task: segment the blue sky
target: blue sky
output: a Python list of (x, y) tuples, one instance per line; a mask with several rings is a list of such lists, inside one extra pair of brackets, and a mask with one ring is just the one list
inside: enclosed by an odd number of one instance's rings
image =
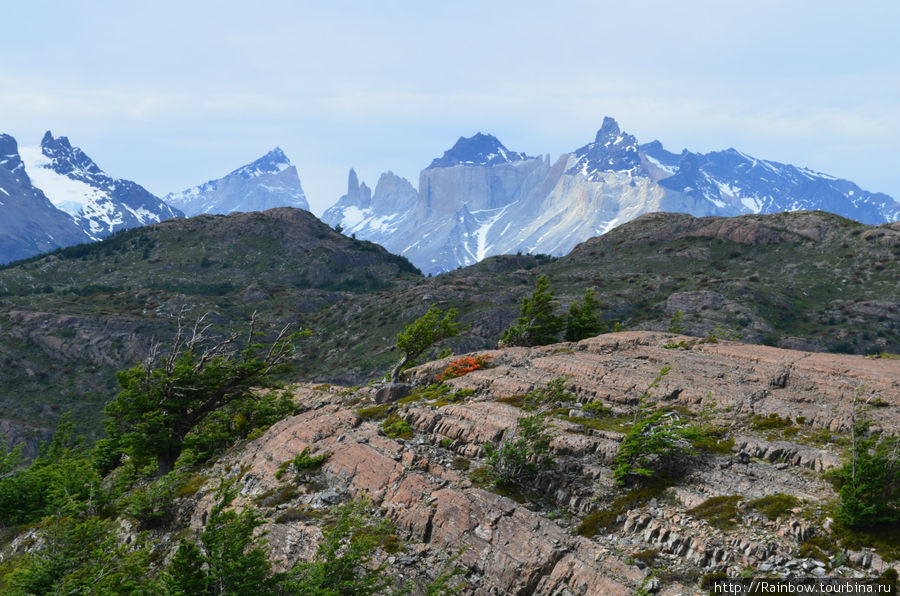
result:
[(314, 212), (320, 213), (344, 192), (350, 166), (372, 187), (381, 171), (392, 170), (418, 184), (418, 172), (462, 135), (493, 133), (512, 150), (555, 157), (591, 141), (606, 114), (643, 142), (659, 138), (670, 151), (736, 148), (757, 157), (791, 163), (856, 181), (864, 189), (900, 196), (900, 1), (848, 1), (580, 1), (328, 2), (117, 2), (45, 0), (4, 5), (3, 65), (0, 69), (0, 131), (14, 135), (21, 145), (36, 145), (45, 130), (67, 136), (112, 175), (133, 179), (159, 196), (216, 178), (280, 145), (297, 166)]

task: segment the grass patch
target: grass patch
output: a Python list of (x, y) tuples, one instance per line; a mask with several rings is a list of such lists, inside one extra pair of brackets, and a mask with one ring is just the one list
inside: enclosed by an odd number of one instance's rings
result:
[(261, 494), (254, 499), (254, 503), (258, 506), (263, 507), (273, 507), (291, 501), (300, 494), (296, 486), (280, 486), (271, 489)]
[(777, 430), (786, 428), (792, 426), (792, 423), (789, 417), (782, 418), (776, 413), (772, 413), (767, 416), (761, 415), (755, 415), (751, 420), (751, 426), (758, 430)]
[(179, 490), (177, 495), (180, 497), (190, 497), (197, 493), (207, 481), (206, 477), (200, 474), (193, 474)]
[(631, 558), (637, 561), (641, 561), (649, 567), (653, 566), (656, 560), (657, 555), (659, 554), (659, 550), (655, 548), (651, 548), (634, 553)]
[(720, 427), (705, 426), (695, 427), (697, 431), (691, 440), (692, 447), (696, 450), (722, 455), (731, 455), (734, 444), (734, 438), (726, 436), (727, 430)]
[(380, 420), (387, 417), (391, 409), (391, 404), (381, 404), (373, 406), (362, 408), (356, 410), (356, 415), (363, 420), (371, 421), (374, 420)]
[(628, 416), (613, 417), (595, 418), (572, 416), (566, 416), (562, 418), (569, 422), (581, 425), (590, 429), (604, 431), (611, 431), (625, 433), (631, 428), (633, 422), (633, 418)]
[(792, 509), (798, 506), (800, 501), (794, 496), (781, 493), (777, 493), (752, 500), (747, 502), (746, 505), (764, 515), (770, 520), (774, 521), (779, 517), (786, 515)]
[(463, 389), (438, 399), (430, 404), (436, 407), (440, 407), (454, 403), (462, 402), (465, 398), (474, 395), (474, 389)]
[(688, 513), (694, 516), (705, 520), (712, 526), (722, 530), (727, 530), (732, 528), (736, 525), (738, 516), (737, 504), (743, 499), (738, 495), (727, 495), (725, 496), (719, 496), (708, 499), (693, 509), (688, 510)]
[(457, 470), (462, 471), (466, 471), (470, 469), (470, 460), (464, 457), (459, 456), (454, 458), (451, 464), (451, 468)]
[(320, 518), (322, 514), (317, 510), (305, 507), (301, 507), (299, 508), (290, 508), (283, 511), (274, 519), (275, 523), (279, 523), (283, 524), (300, 521), (308, 521)]
[(645, 485), (620, 493), (613, 500), (605, 509), (599, 509), (586, 515), (576, 530), (579, 535), (590, 538), (604, 530), (613, 530), (618, 524), (619, 516), (648, 503), (655, 498), (659, 499), (666, 496), (666, 490), (675, 484), (675, 479), (664, 475), (660, 475), (650, 479)]
[(798, 549), (797, 556), (801, 558), (811, 558), (825, 562), (829, 560), (829, 553), (833, 552), (837, 547), (832, 537), (820, 535), (812, 537), (801, 543)]
[(403, 542), (397, 534), (391, 533), (384, 537), (381, 547), (387, 554), (396, 554), (403, 547)]
[(471, 482), (476, 486), (483, 488), (493, 483), (494, 479), (494, 475), (490, 467), (486, 466), (482, 466), (470, 471), (468, 476)]
[(526, 396), (524, 395), (514, 395), (510, 396), (498, 398), (494, 401), (507, 404), (520, 408), (522, 408), (524, 404)]

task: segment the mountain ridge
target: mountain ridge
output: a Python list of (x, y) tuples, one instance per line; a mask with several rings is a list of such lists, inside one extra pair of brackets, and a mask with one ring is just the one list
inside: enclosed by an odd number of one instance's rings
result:
[(736, 216), (741, 214), (821, 209), (870, 224), (900, 220), (900, 203), (885, 194), (865, 191), (849, 181), (788, 164), (758, 159), (733, 149), (702, 154), (684, 150), (679, 154), (668, 152), (658, 140), (641, 144), (612, 118), (606, 116), (593, 141), (560, 157), (552, 166), (549, 159), (508, 151), (496, 137), (480, 133), (460, 140), (421, 172), (414, 205), (407, 190), (402, 199), (384, 191), (363, 206), (347, 203), (346, 195), (323, 213), (323, 220), (407, 256), (425, 273), (436, 274), (471, 264), (487, 256), (520, 252), (564, 255), (579, 242), (649, 212), (681, 212), (699, 216)]

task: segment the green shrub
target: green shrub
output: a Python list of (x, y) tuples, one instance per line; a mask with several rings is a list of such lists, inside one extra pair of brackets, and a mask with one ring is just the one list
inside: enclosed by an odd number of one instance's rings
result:
[(675, 311), (670, 320), (667, 330), (668, 333), (679, 334), (684, 333), (683, 315), (681, 311)]
[(310, 456), (310, 447), (305, 447), (303, 451), (292, 459), (281, 464), (275, 474), (275, 478), (280, 480), (290, 465), (298, 472), (320, 467), (326, 461), (331, 457), (332, 452), (326, 452), (316, 456)]
[(630, 480), (653, 477), (662, 468), (670, 468), (677, 463), (678, 457), (695, 454), (690, 442), (699, 439), (700, 433), (696, 428), (688, 427), (679, 421), (677, 413), (670, 409), (655, 409), (655, 404), (650, 399), (650, 395), (671, 368), (665, 366), (650, 384), (640, 399), (632, 427), (628, 430), (617, 452), (613, 475), (617, 484), (622, 486)]
[(612, 410), (601, 402), (597, 401), (593, 401), (583, 405), (582, 410), (586, 413), (599, 417), (607, 417), (612, 415)]
[(527, 411), (532, 411), (545, 404), (553, 404), (571, 402), (576, 400), (576, 396), (567, 389), (566, 384), (569, 377), (560, 377), (549, 381), (544, 388), (533, 391), (524, 397), (522, 408)]
[(496, 447), (489, 443), (483, 444), (487, 464), (493, 473), (495, 484), (525, 487), (535, 479), (540, 471), (552, 467), (555, 463), (550, 454), (550, 437), (545, 423), (540, 416), (518, 418), (516, 429), (507, 432), (500, 446)]
[(754, 415), (751, 421), (752, 427), (759, 430), (772, 430), (783, 429), (792, 426), (792, 423), (789, 417), (783, 418), (776, 413), (772, 413), (767, 416), (761, 415)]
[(414, 430), (406, 421), (395, 414), (393, 414), (386, 419), (382, 424), (381, 427), (385, 432), (386, 436), (393, 439), (399, 438), (404, 439), (411, 439), (414, 435)]

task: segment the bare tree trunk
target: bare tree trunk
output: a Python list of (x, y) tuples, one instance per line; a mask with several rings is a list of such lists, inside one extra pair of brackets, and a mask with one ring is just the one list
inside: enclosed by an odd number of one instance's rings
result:
[(410, 359), (408, 354), (404, 354), (404, 355), (398, 363), (394, 368), (391, 373), (391, 379), (390, 379), (392, 383), (400, 383), (400, 375), (404, 366), (408, 363)]

